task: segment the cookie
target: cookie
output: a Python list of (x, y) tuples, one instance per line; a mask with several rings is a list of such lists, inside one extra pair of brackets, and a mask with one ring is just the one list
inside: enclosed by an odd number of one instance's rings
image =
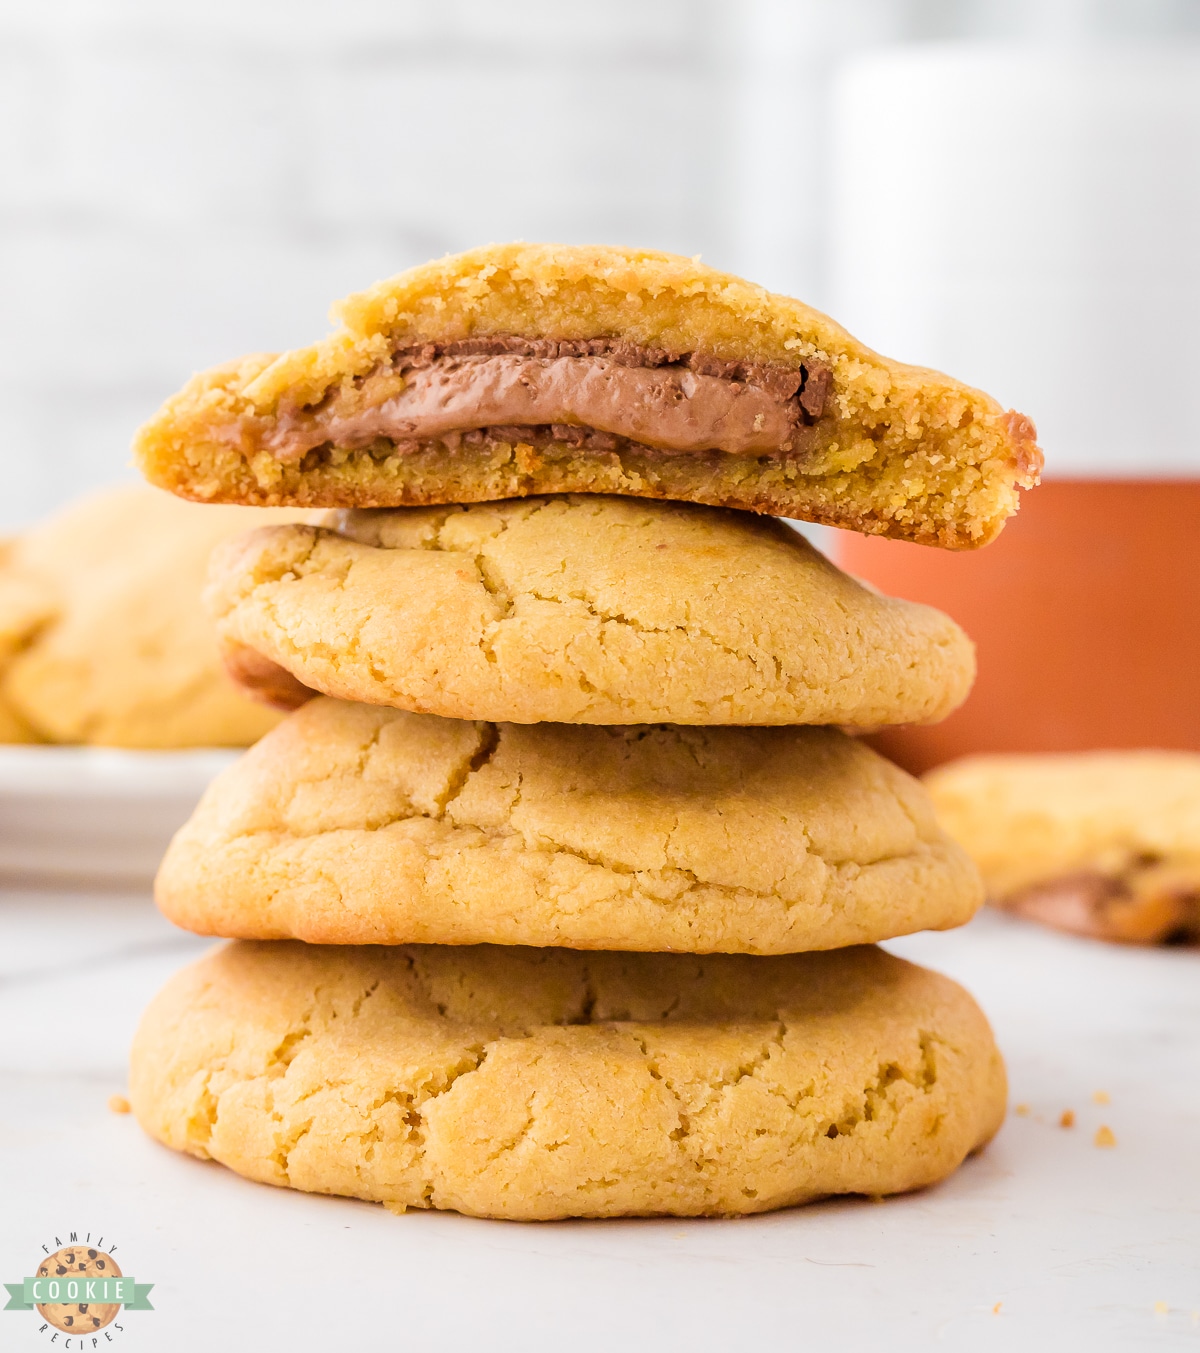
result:
[(130, 1099), (142, 1128), (170, 1147), (219, 1162), (259, 1182), (384, 1202), (392, 1210), (418, 1207), (525, 1220), (650, 1214), (715, 1215), (760, 1212), (839, 1193), (887, 1194), (927, 1186), (949, 1174), (996, 1132), (1005, 1111), (1005, 1072), (986, 1020), (966, 992), (947, 979), (870, 947), (774, 958), (644, 954), (494, 947), (320, 947), (291, 942), (234, 942), (175, 976), (144, 1014), (132, 1048)]
[(973, 648), (958, 627), (940, 611), (875, 594), (842, 573), (783, 522), (718, 509), (599, 496), (569, 496), (470, 506), (345, 513), (331, 527), (281, 526), (259, 530), (214, 552), (209, 601), (233, 671), (251, 688), (275, 667), (291, 674), (298, 700), (306, 687), (346, 699), (456, 717), (512, 722), (876, 725), (936, 721), (963, 701), (973, 678)]
[(962, 851), (940, 832), (920, 784), (857, 740), (829, 728), (612, 727), (473, 723), (321, 698), (306, 705), (219, 777), (168, 851), (157, 880), (158, 904), (173, 922), (200, 933), (254, 939), (293, 937), (316, 943), (486, 943), (698, 952), (784, 953), (857, 944), (965, 923), (984, 900), (978, 873)]
[(31, 727), (12, 706), (5, 701), (2, 691), (0, 694), (0, 744), (20, 744), (37, 743), (42, 741)]
[(1062, 930), (1127, 943), (1200, 943), (1200, 755), (1186, 752), (1120, 751), (1076, 754), (978, 756), (955, 762), (931, 772), (925, 779), (944, 827), (970, 851), (982, 870), (991, 898), (1001, 907)]
[(195, 377), (137, 434), (135, 456), (150, 481), (195, 500), (328, 507), (386, 507), (494, 500), (551, 492), (595, 492), (698, 502), (793, 517), (960, 550), (986, 544), (1017, 506), (1018, 489), (1036, 484), (1042, 461), (1032, 422), (946, 376), (883, 359), (811, 308), (689, 259), (649, 251), (520, 243), (488, 246), (411, 269), (335, 307), (342, 327), (312, 348), (244, 358)]
[(203, 509), (142, 486), (103, 493), (78, 503), (0, 550), (0, 741), (87, 743), (144, 748), (250, 744), (277, 721), (277, 716), (243, 694), (223, 671), (211, 622), (200, 601), (208, 556), (216, 542), (265, 519), (279, 521), (300, 515), (231, 507)]
[[(109, 1254), (93, 1247), (74, 1245), (59, 1249), (40, 1264), (35, 1277), (58, 1279), (64, 1290), (67, 1282), (101, 1278), (122, 1277), (121, 1269)], [(36, 1310), (54, 1329), (81, 1336), (103, 1328), (113, 1320), (120, 1308), (119, 1303), (75, 1302), (38, 1303)]]

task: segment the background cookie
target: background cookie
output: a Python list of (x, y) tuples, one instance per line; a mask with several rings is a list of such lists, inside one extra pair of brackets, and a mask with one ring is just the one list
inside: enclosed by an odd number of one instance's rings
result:
[(215, 552), (209, 597), (222, 641), (235, 654), (249, 647), (312, 688), (334, 696), (455, 717), (519, 722), (874, 725), (938, 720), (964, 700), (975, 672), (971, 643), (948, 617), (930, 608), (877, 595), (840, 572), (786, 525), (748, 514), (600, 496), (574, 496), (459, 507), (344, 514), (333, 519), (338, 530), (291, 525), (262, 529)]
[[(199, 601), (209, 554), (216, 542), (265, 518), (263, 513), (237, 508), (203, 508), (144, 487), (112, 490), (86, 499), (0, 549), (0, 739), (141, 747), (175, 747), (249, 744), (275, 723), (277, 718), (241, 693), (222, 670), (210, 621)], [(278, 513), (266, 519), (281, 520), (298, 515)]]
[(336, 948), (240, 941), (220, 950), (175, 977), (145, 1012), (133, 1046), (129, 1094), (140, 1124), (162, 1142), (266, 1183), (382, 1201), (391, 1208), (430, 1207), (515, 1219), (667, 1213), (689, 1215), (758, 1212), (837, 1192), (881, 1194), (921, 1187), (943, 1177), (992, 1136), (1004, 1116), (1004, 1068), (984, 1018), (969, 996), (947, 979), (871, 948), (772, 958), (601, 953), (490, 947)]
[(970, 851), (983, 872), (990, 896), (1001, 906), (1060, 929), (1125, 942), (1200, 942), (1200, 755), (1185, 752), (1131, 751), (1046, 755), (998, 755), (967, 758), (933, 770), (925, 779), (943, 826)]
[(480, 724), (321, 698), (306, 705), (219, 777), (169, 850), (156, 881), (159, 905), (174, 922), (204, 933), (240, 938), (294, 937), (318, 943), (486, 942), (595, 948), (776, 953), (856, 944), (966, 922), (984, 899), (979, 875), (964, 853), (939, 831), (921, 785), (858, 741), (830, 728), (779, 729)]

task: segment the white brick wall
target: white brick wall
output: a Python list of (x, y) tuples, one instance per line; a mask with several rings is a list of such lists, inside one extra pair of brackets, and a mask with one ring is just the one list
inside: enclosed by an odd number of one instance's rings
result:
[(800, 297), (822, 309), (826, 304), (827, 245), (825, 231), (826, 205), (831, 189), (829, 97), (833, 72), (846, 53), (903, 36), (907, 6), (894, 0), (745, 0), (738, 35), (741, 77), (733, 87), (740, 152), (733, 167), (737, 209), (733, 230), (737, 251), (736, 267), (771, 289)]

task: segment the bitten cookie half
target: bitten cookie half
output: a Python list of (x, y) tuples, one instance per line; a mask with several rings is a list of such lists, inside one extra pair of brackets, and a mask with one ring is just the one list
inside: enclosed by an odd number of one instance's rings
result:
[(1130, 943), (1200, 943), (1200, 754), (1163, 751), (1120, 751), (1076, 754), (978, 756), (951, 763), (928, 774), (926, 781), (942, 824), (979, 863), (992, 900), (1001, 907), (1055, 928), (1112, 941)]
[(84, 499), (0, 548), (0, 741), (82, 743), (139, 748), (250, 744), (279, 719), (247, 696), (224, 672), (211, 622), (201, 600), (209, 553), (219, 541), (266, 521), (283, 521), (304, 515), (233, 507), (202, 508), (145, 486), (106, 491)]
[(311, 348), (243, 359), (197, 376), (138, 433), (135, 455), (150, 481), (197, 500), (330, 507), (380, 507), (492, 500), (550, 492), (601, 492), (706, 503), (804, 519), (958, 549), (987, 544), (1017, 507), (1018, 489), (1036, 484), (1042, 462), (1032, 422), (946, 376), (883, 359), (810, 307), (682, 257), (629, 249), (512, 244), (488, 246), (411, 269), (335, 306), (341, 328)]
[(974, 676), (974, 648), (952, 620), (930, 607), (880, 596), (840, 572), (793, 530), (778, 521), (710, 508), (599, 496), (571, 496), (469, 506), (350, 513), (337, 516), (332, 530), (293, 525), (260, 530), (215, 552), (208, 596), (231, 670), (247, 686), (286, 706), (302, 701), (309, 691), (450, 717), (512, 722), (877, 725), (937, 721), (963, 701)]
[(990, 1139), (1004, 1117), (1005, 1072), (986, 1020), (968, 995), (950, 980), (871, 948), (778, 958), (625, 954), (486, 947), (324, 948), (288, 942), (236, 942), (178, 974), (146, 1010), (134, 1042), (129, 1090), (142, 1128), (170, 1147), (216, 1161), (261, 1182), (382, 1202), (395, 1211), (418, 1207), (521, 1220), (656, 1214), (715, 1215), (760, 1212), (839, 1193), (889, 1194), (934, 1184)]
[(982, 880), (964, 852), (939, 830), (921, 784), (856, 740), (828, 727), (776, 729), (483, 724), (318, 698), (300, 710), (218, 778), (168, 851), (155, 887), (160, 907), (174, 922), (199, 933), (254, 939), (292, 937), (316, 943), (485, 943), (697, 952), (783, 953), (846, 946), (965, 923), (983, 902)]

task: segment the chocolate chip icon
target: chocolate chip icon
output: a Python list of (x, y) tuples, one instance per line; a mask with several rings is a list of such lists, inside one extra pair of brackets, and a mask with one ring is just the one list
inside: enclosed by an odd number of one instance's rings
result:
[[(79, 1284), (79, 1290), (84, 1290), (79, 1279), (122, 1276), (120, 1268), (108, 1254), (94, 1249), (83, 1251), (75, 1249), (62, 1249), (48, 1257), (37, 1269), (37, 1277), (55, 1277), (61, 1279), (60, 1287), (65, 1291), (67, 1281)], [(60, 1302), (37, 1304), (38, 1313), (53, 1327), (65, 1332), (77, 1332), (81, 1329), (98, 1330), (109, 1324), (120, 1310), (119, 1303)]]

